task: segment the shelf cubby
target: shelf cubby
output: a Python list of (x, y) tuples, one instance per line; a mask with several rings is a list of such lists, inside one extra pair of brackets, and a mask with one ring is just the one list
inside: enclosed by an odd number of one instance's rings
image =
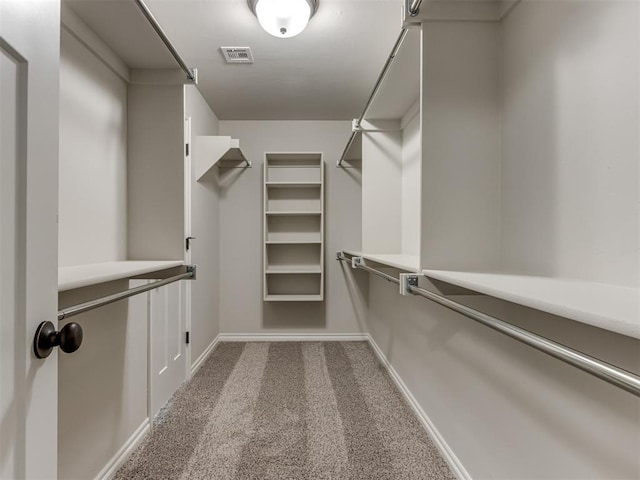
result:
[(264, 168), (264, 301), (323, 301), (324, 264), (324, 186), (323, 181), (324, 167), (321, 153), (266, 153)]
[(413, 271), (419, 269), (421, 250), (421, 239), (424, 230), (421, 215), (423, 155), (421, 97), (421, 54), (422, 50), (421, 33), (419, 29), (409, 31), (385, 79), (375, 100), (361, 124), (361, 132), (348, 153), (347, 159), (362, 159), (362, 235), (361, 250), (367, 254), (399, 259), (401, 264), (410, 263)]
[(287, 216), (268, 216), (266, 219), (266, 242), (317, 242), (322, 243), (322, 238), (321, 217), (317, 215), (300, 215), (295, 217)]
[(321, 197), (320, 195), (321, 185), (318, 185), (314, 188), (304, 187), (268, 188), (267, 203), (267, 211), (272, 212), (288, 211), (303, 212), (319, 212), (321, 209)]
[(323, 301), (322, 284), (322, 275), (317, 273), (298, 273), (285, 275), (268, 273), (265, 290), (265, 301)]
[(265, 249), (266, 253), (265, 263), (268, 269), (272, 267), (288, 267), (295, 268), (320, 267), (321, 259), (322, 243), (315, 244), (267, 244)]

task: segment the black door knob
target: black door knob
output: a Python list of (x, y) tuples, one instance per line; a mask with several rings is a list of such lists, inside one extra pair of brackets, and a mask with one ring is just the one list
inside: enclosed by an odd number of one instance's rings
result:
[(63, 352), (68, 353), (75, 352), (81, 346), (83, 339), (83, 331), (81, 326), (75, 322), (71, 322), (65, 325), (60, 331), (56, 331), (53, 323), (49, 321), (45, 321), (39, 325), (34, 338), (34, 353), (37, 358), (45, 358), (49, 356), (54, 347), (59, 346)]

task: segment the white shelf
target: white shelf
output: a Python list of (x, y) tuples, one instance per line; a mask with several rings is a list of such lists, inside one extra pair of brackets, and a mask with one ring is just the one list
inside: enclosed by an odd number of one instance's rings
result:
[(323, 243), (319, 240), (307, 240), (309, 241), (303, 240), (279, 240), (275, 241), (266, 241), (265, 243), (268, 245), (296, 245), (317, 244), (321, 244)]
[(304, 301), (323, 301), (323, 296), (318, 294), (316, 295), (288, 295), (270, 294), (265, 297), (265, 301), (293, 301), (297, 302)]
[(268, 266), (266, 270), (266, 274), (321, 274), (323, 269), (318, 265), (288, 265), (286, 266)]
[(294, 216), (315, 215), (320, 215), (323, 213), (319, 211), (269, 211), (264, 213), (268, 216)]
[(320, 188), (323, 182), (266, 182), (265, 184), (267, 187), (282, 188)]
[(197, 181), (200, 181), (211, 169), (222, 161), (227, 161), (237, 163), (247, 162), (250, 165), (245, 156), (240, 148), (238, 139), (234, 139), (229, 136), (196, 136), (194, 143), (194, 149), (193, 151), (196, 176)]
[(566, 279), (493, 273), (460, 272), (433, 270), (424, 270), (423, 274), (429, 277), (512, 302), (635, 338), (640, 338), (640, 289)]
[(176, 260), (177, 261), (119, 261), (64, 267), (58, 269), (58, 291), (64, 291), (131, 277), (180, 266), (185, 262)]
[(367, 260), (404, 271), (416, 273), (420, 271), (420, 263), (419, 256), (406, 255), (402, 254), (365, 254), (361, 252), (344, 250), (344, 253), (354, 256), (362, 257)]

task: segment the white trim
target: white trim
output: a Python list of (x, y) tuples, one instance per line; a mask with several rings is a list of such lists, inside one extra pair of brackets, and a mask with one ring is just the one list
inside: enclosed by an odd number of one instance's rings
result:
[(145, 437), (149, 431), (150, 427), (150, 421), (147, 417), (143, 422), (129, 438), (95, 478), (97, 480), (108, 480), (113, 477), (120, 466), (126, 461), (129, 456)]
[(466, 470), (461, 462), (434, 425), (404, 382), (387, 359), (385, 355), (370, 335), (368, 335), (368, 341), (380, 361), (386, 369), (397, 387), (401, 392), (438, 449), (456, 477), (462, 480), (472, 480), (471, 476)]
[(220, 342), (270, 342), (293, 341), (365, 341), (369, 340), (369, 335), (365, 333), (341, 334), (268, 334), (220, 334), (218, 337)]
[(219, 334), (212, 342), (204, 351), (192, 365), (190, 371), (190, 375), (193, 376), (206, 360), (213, 351), (221, 340)]

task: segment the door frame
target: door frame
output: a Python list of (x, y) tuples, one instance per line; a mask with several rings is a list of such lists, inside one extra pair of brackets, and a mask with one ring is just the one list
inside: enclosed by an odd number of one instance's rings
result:
[[(185, 210), (184, 214), (185, 230), (185, 242), (188, 237), (192, 236), (192, 178), (192, 149), (191, 117), (186, 115), (185, 119), (184, 180), (184, 192), (185, 198), (184, 202)], [(185, 282), (184, 300), (185, 302), (185, 329), (191, 336), (192, 319), (192, 304), (191, 300), (192, 292), (191, 281)], [(190, 341), (185, 347), (186, 367), (185, 378), (188, 380), (191, 376), (192, 350)], [(185, 244), (185, 255), (184, 259), (186, 265), (191, 265), (192, 260), (191, 247), (188, 251)]]
[(58, 230), (57, 219), (58, 210), (59, 78), (60, 3), (48, 0), (1, 0), (0, 5), (0, 29), (3, 54), (13, 58), (20, 70), (16, 91), (23, 100), (15, 102), (17, 108), (15, 142), (21, 149), (10, 153), (17, 168), (16, 223), (24, 233), (15, 238), (18, 262), (13, 282), (17, 292), (10, 301), (16, 308), (14, 319), (2, 319), (15, 327), (12, 372), (1, 366), (13, 382), (13, 389), (3, 400), (16, 407), (12, 410), (17, 432), (0, 432), (0, 443), (12, 442), (10, 474), (18, 478), (57, 478), (58, 386), (58, 348), (47, 359), (36, 359), (33, 350), (33, 340), (38, 324), (47, 320), (57, 323)]

